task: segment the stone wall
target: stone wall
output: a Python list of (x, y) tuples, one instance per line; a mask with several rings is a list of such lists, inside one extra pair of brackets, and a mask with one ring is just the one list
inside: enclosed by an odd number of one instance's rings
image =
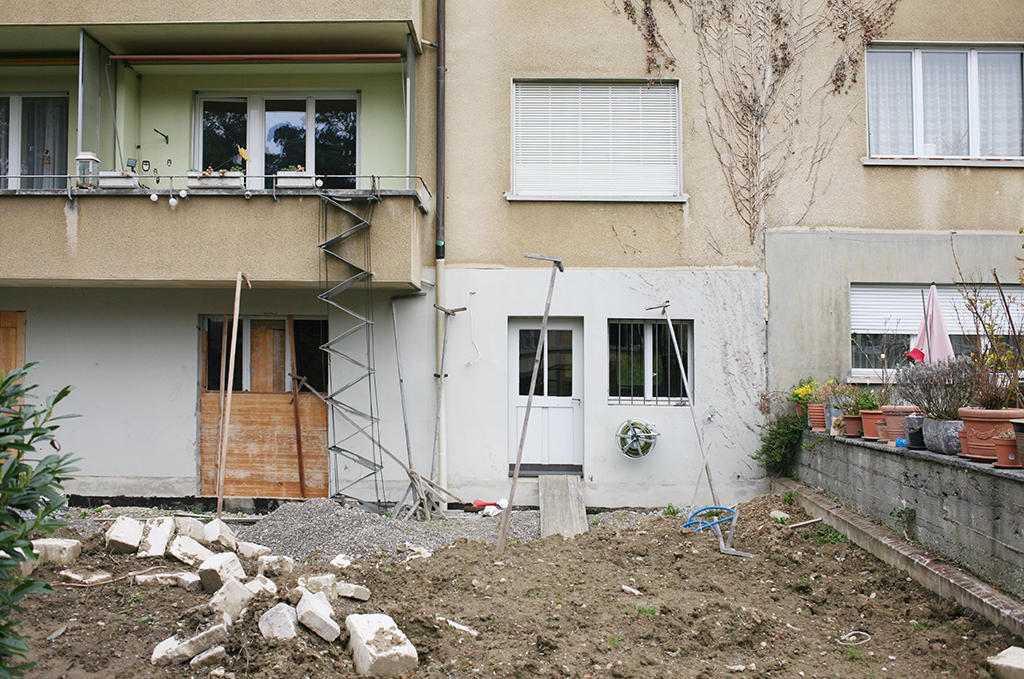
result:
[(796, 471), (800, 480), (810, 486), (821, 488), (847, 506), (944, 555), (1016, 597), (1024, 597), (1024, 471), (995, 469), (991, 465), (971, 462), (957, 457), (891, 447), (854, 439), (834, 438), (807, 433), (797, 459)]

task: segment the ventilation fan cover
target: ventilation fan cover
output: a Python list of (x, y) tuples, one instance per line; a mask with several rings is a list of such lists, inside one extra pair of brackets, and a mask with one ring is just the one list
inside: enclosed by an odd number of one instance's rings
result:
[(642, 458), (649, 454), (653, 449), (659, 434), (653, 424), (637, 419), (628, 419), (619, 426), (616, 433), (616, 442), (621, 453), (630, 458), (637, 459)]

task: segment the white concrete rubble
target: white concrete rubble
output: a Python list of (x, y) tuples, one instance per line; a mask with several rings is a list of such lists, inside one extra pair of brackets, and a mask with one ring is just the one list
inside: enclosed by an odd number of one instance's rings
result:
[(787, 513), (780, 510), (771, 510), (769, 514), (770, 517), (773, 521), (788, 522), (790, 515)]
[(186, 536), (201, 542), (205, 540), (205, 535), (204, 524), (200, 521), (194, 518), (188, 517), (174, 517), (174, 532), (179, 536)]
[(478, 636), (479, 632), (472, 628), (445, 617), (443, 616), (436, 616), (436, 620), (445, 622), (454, 629), (461, 632), (467, 633), (474, 637)]
[(190, 666), (196, 667), (216, 664), (227, 658), (225, 646), (215, 646), (195, 656), (190, 662)]
[(350, 557), (344, 554), (338, 554), (330, 563), (329, 565), (336, 568), (342, 569), (347, 568), (352, 566), (353, 562)]
[(111, 573), (102, 570), (77, 572), (69, 569), (65, 569), (58, 574), (66, 580), (73, 583), (90, 585), (110, 582), (113, 577)]
[(217, 554), (213, 554), (199, 565), (198, 573), (204, 588), (209, 592), (213, 592), (219, 589), (230, 579), (244, 580), (246, 575), (239, 559), (233, 552), (225, 552)]
[(231, 623), (236, 621), (255, 594), (234, 578), (229, 578), (224, 583), (222, 587), (215, 592), (209, 603), (211, 609), (223, 615), (226, 622)]
[(642, 592), (637, 589), (627, 585), (621, 585), (621, 589), (625, 592), (632, 595), (637, 596), (642, 596)]
[(222, 520), (214, 518), (204, 526), (204, 536), (205, 542), (211, 545), (218, 544), (229, 550), (234, 551), (236, 547), (236, 541), (233, 531)]
[(332, 619), (334, 612), (324, 592), (314, 594), (307, 591), (303, 595), (296, 608), (298, 621), (322, 638), (331, 643), (340, 636), (340, 626)]
[(255, 595), (262, 593), (266, 593), (274, 596), (278, 590), (277, 585), (270, 579), (262, 575), (257, 575), (244, 586)]
[(335, 592), (336, 578), (335, 574), (319, 574), (319, 575), (299, 577), (298, 585), (305, 588), (312, 593), (322, 592), (326, 595), (328, 599), (334, 599), (338, 596)]
[(346, 617), (345, 625), (350, 635), (349, 645), (357, 672), (362, 675), (385, 676), (392, 676), (411, 673), (418, 666), (418, 656), (416, 650), (391, 617), (383, 614), (352, 614)]
[(1011, 646), (994, 656), (988, 657), (987, 660), (989, 666), (996, 679), (1024, 679), (1024, 648), (1016, 646)]
[[(19, 566), (20, 572), (23, 577), (27, 577), (31, 575), (40, 561), (25, 556), (23, 551), (19, 549), (14, 549), (22, 558), (19, 562)], [(5, 558), (11, 558), (9, 554), (1, 550), (0, 551), (0, 557)]]
[(217, 644), (227, 639), (227, 627), (223, 624), (217, 624), (198, 634), (188, 639), (182, 640), (175, 635), (157, 644), (151, 657), (151, 664), (156, 665), (161, 665), (184, 662), (207, 650)]
[(174, 528), (174, 521), (169, 517), (160, 517), (146, 520), (141, 540), (139, 544), (137, 556), (141, 558), (164, 556)]
[(257, 562), (259, 574), (284, 575), (292, 572), (295, 567), (295, 561), (289, 557), (277, 555), (273, 556), (268, 555), (258, 557)]
[(371, 594), (370, 590), (365, 586), (349, 583), (340, 582), (335, 584), (334, 591), (337, 596), (355, 599), (362, 601), (366, 601), (370, 598)]
[(37, 564), (54, 563), (61, 565), (71, 564), (81, 554), (81, 542), (77, 540), (56, 538), (43, 538), (31, 541), (33, 550), (39, 557)]
[(259, 629), (263, 637), (267, 639), (284, 641), (294, 638), (297, 634), (297, 613), (295, 608), (286, 603), (282, 602), (267, 610), (260, 618), (258, 624)]
[(173, 557), (191, 566), (195, 567), (202, 563), (211, 557), (213, 553), (194, 539), (187, 536), (179, 535), (172, 540), (167, 552)]
[(244, 541), (236, 540), (236, 551), (240, 557), (253, 559), (271, 554), (270, 548), (259, 544)]
[(428, 558), (432, 556), (432, 552), (424, 547), (406, 541), (405, 546), (410, 553), (406, 558), (405, 561), (409, 561), (418, 558)]
[(199, 591), (201, 588), (201, 580), (199, 576), (193, 573), (185, 572), (175, 572), (173, 573), (164, 573), (142, 574), (135, 575), (133, 579), (136, 584), (142, 586), (177, 586), (189, 591)]
[(143, 528), (143, 523), (129, 517), (121, 516), (114, 521), (105, 533), (105, 546), (108, 551), (122, 553), (128, 553), (137, 551), (142, 538)]

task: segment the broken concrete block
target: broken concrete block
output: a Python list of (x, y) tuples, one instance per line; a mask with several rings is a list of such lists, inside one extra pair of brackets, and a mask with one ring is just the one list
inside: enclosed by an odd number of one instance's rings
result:
[(789, 521), (790, 515), (784, 511), (778, 510), (771, 510), (769, 514), (770, 518), (774, 521), (778, 522), (785, 523)]
[(270, 548), (256, 543), (241, 541), (236, 541), (236, 546), (235, 550), (239, 556), (252, 559), (272, 554)]
[[(19, 549), (14, 550), (21, 558), (19, 561), (19, 566), (20, 572), (23, 577), (27, 577), (31, 575), (40, 561), (29, 558)], [(4, 551), (0, 550), (0, 558), (10, 558), (10, 556)]]
[(1024, 648), (1015, 646), (1011, 646), (994, 656), (988, 657), (987, 661), (992, 672), (997, 679), (1024, 679)]
[(190, 666), (198, 667), (210, 665), (218, 663), (226, 659), (226, 650), (224, 646), (215, 646), (195, 656), (190, 662)]
[(73, 539), (47, 538), (32, 540), (32, 549), (39, 557), (37, 565), (45, 563), (55, 563), (61, 565), (71, 564), (81, 554), (81, 542)]
[(285, 556), (260, 556), (257, 560), (259, 574), (284, 575), (292, 572), (295, 567), (295, 561), (289, 557)]
[(329, 599), (333, 599), (337, 596), (335, 592), (336, 576), (333, 574), (320, 574), (320, 575), (300, 577), (298, 581), (299, 586), (305, 587), (311, 593), (323, 592)]
[(198, 573), (204, 588), (209, 592), (214, 592), (222, 587), (226, 581), (232, 578), (239, 580), (244, 580), (246, 575), (237, 555), (232, 552), (223, 552), (225, 553), (214, 554), (202, 562), (199, 566)]
[(343, 554), (338, 554), (330, 563), (331, 566), (336, 568), (343, 569), (352, 566), (353, 562), (347, 555)]
[(278, 589), (275, 583), (268, 578), (262, 575), (257, 575), (256, 577), (245, 584), (245, 587), (255, 595), (263, 593), (274, 595), (277, 593)]
[(366, 601), (370, 598), (371, 594), (370, 590), (364, 586), (350, 583), (344, 583), (340, 582), (335, 584), (334, 591), (337, 596), (355, 599), (362, 601)]
[(223, 624), (217, 624), (198, 634), (186, 640), (173, 636), (157, 644), (151, 657), (151, 664), (156, 665), (163, 665), (184, 662), (209, 649), (215, 645), (227, 639), (227, 627)]
[(236, 547), (236, 541), (233, 532), (222, 520), (214, 518), (204, 526), (204, 534), (205, 542), (211, 545), (218, 544), (227, 549), (234, 551)]
[(105, 533), (105, 543), (107, 551), (122, 553), (129, 553), (137, 551), (142, 538), (143, 526), (141, 522), (129, 517), (122, 516), (117, 518)]
[(201, 587), (201, 580), (197, 574), (185, 572), (177, 572), (173, 573), (166, 573), (144, 574), (135, 575), (133, 579), (136, 584), (142, 586), (177, 586), (189, 591), (198, 591)]
[(322, 638), (331, 643), (340, 636), (340, 628), (333, 619), (333, 609), (327, 599), (326, 595), (322, 592), (314, 594), (307, 591), (303, 595), (296, 608), (298, 621)]
[(222, 614), (229, 623), (236, 621), (245, 607), (255, 595), (235, 578), (229, 578), (224, 583), (214, 594), (209, 603), (210, 608), (216, 612)]
[(411, 673), (418, 665), (418, 656), (416, 650), (391, 617), (383, 614), (352, 614), (346, 617), (346, 627), (350, 635), (349, 646), (357, 672), (362, 675), (385, 676), (393, 676)]
[(59, 575), (66, 580), (73, 583), (90, 585), (95, 584), (99, 584), (111, 581), (113, 577), (109, 572), (103, 571), (87, 571), (77, 572), (67, 569), (60, 572)]
[(173, 557), (191, 566), (195, 567), (212, 557), (214, 553), (207, 549), (194, 539), (187, 536), (178, 535), (171, 543), (167, 551)]
[(170, 517), (148, 518), (143, 527), (143, 531), (137, 554), (138, 557), (161, 557), (165, 554), (174, 526), (174, 521)]
[(201, 542), (205, 541), (205, 527), (203, 523), (195, 518), (187, 517), (174, 517), (174, 532), (179, 536), (185, 536)]
[(294, 638), (297, 634), (297, 614), (295, 608), (283, 602), (269, 609), (260, 618), (258, 624), (259, 629), (264, 638), (271, 640), (288, 640)]

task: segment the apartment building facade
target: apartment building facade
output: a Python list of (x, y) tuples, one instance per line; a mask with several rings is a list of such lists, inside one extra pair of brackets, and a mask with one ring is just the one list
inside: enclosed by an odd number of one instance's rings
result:
[[(35, 374), (44, 388), (75, 384), (65, 444), (83, 459), (72, 491), (92, 495), (206, 496), (214, 492), (225, 350), (237, 271), (253, 284), (243, 289), (225, 489), (228, 494), (267, 497), (349, 494), (367, 499), (398, 500), (408, 480), (391, 453), (467, 500), (505, 496), (518, 444), (551, 269), (528, 252), (562, 258), (523, 460), (525, 477), (516, 503), (537, 503), (536, 475), (580, 474), (589, 506), (648, 506), (690, 502), (706, 452), (720, 501), (741, 500), (766, 489), (763, 473), (749, 455), (757, 448), (763, 396), (808, 375), (857, 375), (851, 334), (879, 334), (859, 304), (909, 299), (922, 284), (953, 280), (952, 242), (963, 270), (1013, 279), (1021, 210), (1021, 25), (1009, 0), (967, 13), (955, 2), (900, 1), (887, 34), (867, 47), (859, 77), (843, 93), (821, 99), (835, 130), (810, 196), (807, 167), (795, 162), (773, 196), (763, 240), (739, 220), (709, 128), (696, 39), (685, 14), (660, 23), (677, 65), (651, 76), (642, 37), (620, 4), (406, 2), (261, 5), (258, 16), (242, 3), (184, 4), (125, 12), (93, 3), (60, 8), (5, 6), (0, 65), (0, 148), (7, 148), (0, 194), (0, 303), (8, 355), (41, 362)], [(654, 425), (658, 444), (640, 459), (622, 454), (616, 432), (629, 419)], [(809, 83), (827, 82), (836, 40), (826, 40), (802, 77)], [(813, 147), (823, 128), (808, 117), (793, 138), (794, 157)], [(290, 391), (295, 373), (308, 379), (296, 409)], [(296, 452), (296, 419), (303, 433), (302, 481)], [(89, 179), (90, 153), (105, 174)], [(444, 396), (438, 408), (436, 375), (444, 373)], [(342, 415), (311, 390), (343, 403)]]

